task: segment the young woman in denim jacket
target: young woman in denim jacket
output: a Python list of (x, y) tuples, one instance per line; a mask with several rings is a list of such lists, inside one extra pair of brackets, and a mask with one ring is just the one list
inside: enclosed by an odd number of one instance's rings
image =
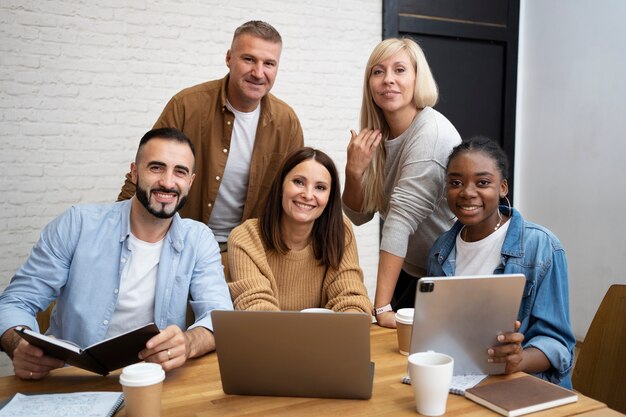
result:
[(506, 373), (522, 371), (536, 375), (554, 383), (571, 388), (570, 372), (573, 364), (573, 350), (575, 342), (569, 318), (568, 275), (564, 250), (556, 236), (546, 229), (523, 219), (518, 211), (507, 205), (500, 205), (500, 201), (506, 198), (508, 191), (507, 179), (508, 161), (499, 145), (487, 138), (475, 137), (454, 148), (447, 163), (447, 203), (458, 219), (452, 228), (437, 239), (430, 251), (428, 269), (428, 276), (438, 276), (521, 273), (526, 276), (526, 284), (514, 332), (497, 336), (501, 344), (488, 349), (486, 360), (506, 363)]

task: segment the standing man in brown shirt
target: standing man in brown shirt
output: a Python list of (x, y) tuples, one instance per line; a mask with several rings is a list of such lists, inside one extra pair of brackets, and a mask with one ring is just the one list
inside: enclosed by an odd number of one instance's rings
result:
[[(292, 150), (303, 146), (303, 134), (299, 120), (291, 107), (269, 93), (276, 78), (282, 46), (281, 36), (272, 25), (259, 21), (249, 21), (236, 29), (230, 49), (226, 52), (226, 62), (229, 72), (223, 79), (211, 81), (183, 90), (171, 98), (153, 128), (171, 127), (180, 129), (190, 138), (196, 149), (196, 177), (186, 205), (180, 212), (182, 217), (188, 217), (208, 224), (214, 233), (224, 257), (229, 233), (236, 226), (249, 218), (256, 217), (264, 202), (276, 172), (284, 156)], [(118, 200), (131, 198), (135, 193), (135, 185), (128, 173)]]

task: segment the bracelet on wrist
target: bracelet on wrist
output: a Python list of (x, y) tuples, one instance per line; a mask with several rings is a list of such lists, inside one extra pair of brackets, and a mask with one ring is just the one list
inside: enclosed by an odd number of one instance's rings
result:
[(373, 314), (375, 316), (376, 316), (383, 313), (393, 311), (391, 304), (386, 304), (386, 305), (374, 309)]

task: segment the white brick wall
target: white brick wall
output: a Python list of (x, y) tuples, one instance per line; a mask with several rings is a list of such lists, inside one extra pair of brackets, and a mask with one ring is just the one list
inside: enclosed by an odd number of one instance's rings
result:
[[(380, 40), (382, 31), (382, 2), (371, 0), (310, 0), (292, 1), (208, 0), (200, 1), (160, 0), (41, 1), (25, 0), (3, 0), (0, 5), (0, 192), (4, 197), (0, 203), (0, 290), (6, 286), (14, 272), (26, 258), (42, 227), (72, 204), (114, 201), (139, 139), (153, 124), (168, 99), (180, 89), (211, 79), (221, 78), (226, 72), (224, 57), (234, 30), (239, 24), (252, 19), (267, 20), (281, 32), (284, 44), (279, 74), (273, 92), (294, 107), (303, 125), (306, 144), (324, 149), (334, 158), (342, 175), (349, 129), (358, 127), (363, 68), (373, 46)], [(372, 296), (378, 258), (377, 221), (356, 229), (362, 265)], [(5, 354), (0, 357), (0, 375), (11, 370)]]

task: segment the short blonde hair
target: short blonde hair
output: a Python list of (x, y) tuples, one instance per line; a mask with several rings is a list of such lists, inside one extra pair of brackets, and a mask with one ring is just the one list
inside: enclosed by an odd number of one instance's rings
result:
[[(374, 101), (369, 85), (369, 81), (373, 67), (402, 51), (407, 53), (416, 73), (414, 93), (414, 103), (417, 109), (422, 109), (428, 106), (433, 107), (438, 101), (438, 88), (422, 49), (415, 41), (407, 38), (390, 38), (379, 43), (372, 52), (368, 60), (365, 71), (363, 87), (363, 96), (361, 110), (361, 129), (378, 129), (382, 132), (383, 140), (388, 139), (390, 130), (382, 111)], [(362, 210), (368, 212), (383, 211), (388, 203), (384, 198), (384, 169), (385, 155), (384, 146), (380, 145), (376, 151), (375, 155), (363, 176), (363, 186), (364, 194)]]

